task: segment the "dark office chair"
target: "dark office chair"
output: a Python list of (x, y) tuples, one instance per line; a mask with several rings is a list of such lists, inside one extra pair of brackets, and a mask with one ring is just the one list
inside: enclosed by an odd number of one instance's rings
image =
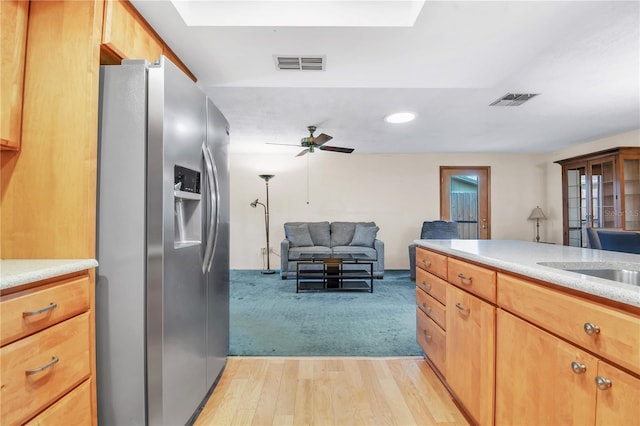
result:
[[(459, 238), (459, 231), (458, 222), (439, 220), (427, 221), (423, 222), (420, 239), (455, 239)], [(410, 275), (412, 280), (415, 280), (416, 274), (415, 268), (416, 252), (416, 244), (408, 245), (410, 265)]]
[(640, 232), (628, 231), (597, 230), (598, 239), (602, 250), (606, 250), (620, 252), (640, 254)]

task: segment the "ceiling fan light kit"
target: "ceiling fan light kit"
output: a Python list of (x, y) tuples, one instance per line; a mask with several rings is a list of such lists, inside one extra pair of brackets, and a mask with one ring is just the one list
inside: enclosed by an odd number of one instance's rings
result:
[(395, 124), (401, 124), (406, 123), (412, 121), (416, 118), (416, 114), (412, 112), (399, 112), (393, 113), (388, 115), (384, 117), (384, 121), (388, 123)]

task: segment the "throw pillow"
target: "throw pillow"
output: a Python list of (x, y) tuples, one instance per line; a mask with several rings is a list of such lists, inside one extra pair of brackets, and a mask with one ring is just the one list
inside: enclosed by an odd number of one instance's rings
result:
[(349, 245), (352, 246), (356, 246), (373, 247), (379, 228), (378, 226), (364, 226), (357, 223), (355, 230), (353, 238)]
[(287, 227), (288, 231), (286, 237), (290, 242), (292, 247), (306, 247), (314, 245), (310, 235), (309, 229), (307, 224), (300, 224), (302, 225), (291, 226)]

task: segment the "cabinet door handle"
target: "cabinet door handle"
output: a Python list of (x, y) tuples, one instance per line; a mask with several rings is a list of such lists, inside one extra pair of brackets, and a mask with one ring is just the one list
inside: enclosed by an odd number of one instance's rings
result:
[(577, 374), (582, 374), (586, 372), (586, 366), (583, 364), (576, 361), (574, 361), (571, 363), (571, 367), (574, 373)]
[(597, 325), (588, 322), (583, 325), (585, 333), (591, 336), (596, 335), (600, 333), (600, 327)]
[(460, 273), (456, 276), (461, 279), (462, 284), (469, 285), (473, 284), (472, 283), (472, 277), (466, 277), (464, 274)]
[(45, 364), (39, 367), (32, 369), (26, 370), (25, 373), (27, 375), (32, 375), (45, 370), (49, 368), (55, 364), (59, 362), (59, 360), (58, 356), (53, 355), (52, 360)]
[(600, 376), (595, 377), (595, 382), (599, 390), (606, 390), (610, 388), (611, 388), (612, 384), (611, 380)]
[(427, 342), (431, 342), (432, 338), (432, 336), (428, 334), (426, 330), (423, 330), (423, 335), (424, 335)]
[(470, 310), (464, 307), (459, 303), (456, 303), (455, 307), (462, 312), (466, 313), (467, 315), (470, 311)]
[(52, 302), (50, 305), (40, 309), (33, 311), (26, 311), (22, 313), (23, 317), (31, 316), (41, 314), (52, 310), (57, 307), (57, 304)]

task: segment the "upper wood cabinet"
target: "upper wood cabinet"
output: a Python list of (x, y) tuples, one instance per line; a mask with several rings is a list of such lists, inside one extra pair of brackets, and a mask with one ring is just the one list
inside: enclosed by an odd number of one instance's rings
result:
[(1, 57), (0, 63), (1, 75), (1, 103), (0, 148), (5, 149), (16, 150), (20, 148), (22, 119), (23, 89), (27, 32), (27, 25), (29, 2), (25, 0), (4, 0), (0, 2), (1, 34), (1, 43), (0, 47)]
[(154, 62), (162, 55), (167, 57), (193, 80), (197, 81), (195, 77), (179, 58), (166, 44), (128, 0), (106, 0), (105, 4), (101, 51), (101, 64), (117, 64), (123, 59), (145, 59), (150, 62)]
[(640, 230), (640, 148), (632, 147), (621, 147), (557, 161), (562, 167), (563, 219), (563, 244), (581, 247), (587, 247), (586, 227), (603, 228), (617, 228), (629, 230)]
[(138, 15), (134, 8), (128, 1), (108, 0), (105, 4), (104, 19), (102, 41), (103, 49), (108, 49), (114, 55), (121, 59), (127, 58), (132, 59), (145, 59), (151, 62), (156, 61), (163, 52), (163, 47), (162, 42)]

